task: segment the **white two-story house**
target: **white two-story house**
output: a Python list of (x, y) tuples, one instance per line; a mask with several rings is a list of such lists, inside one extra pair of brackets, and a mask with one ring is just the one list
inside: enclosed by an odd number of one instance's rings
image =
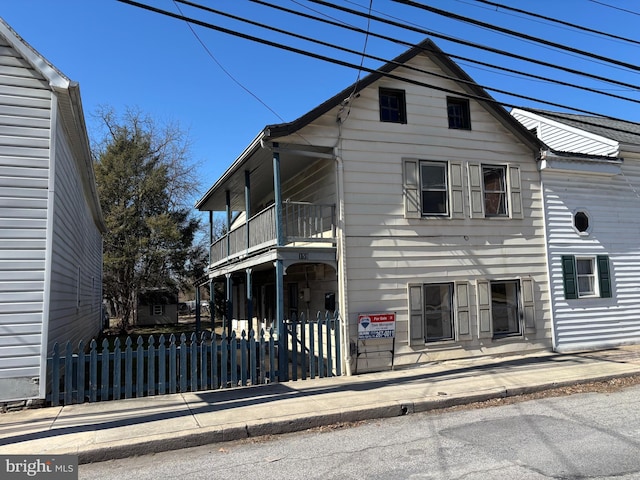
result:
[[(292, 122), (266, 126), (195, 205), (200, 211), (227, 212), (229, 233), (212, 242), (209, 280), (224, 284), (233, 307), (228, 315), (254, 328), (265, 323), (277, 325), (294, 314), (338, 309), (343, 322), (343, 371), (359, 372), (445, 359), (546, 349), (552, 345), (542, 197), (537, 162), (542, 144), (430, 40), (426, 40)], [(361, 339), (358, 321), (362, 314), (394, 314), (394, 339)]]

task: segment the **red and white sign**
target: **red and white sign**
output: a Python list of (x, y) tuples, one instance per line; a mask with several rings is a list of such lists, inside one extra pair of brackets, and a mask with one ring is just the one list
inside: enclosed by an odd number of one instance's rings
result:
[(377, 313), (375, 314), (359, 314), (358, 319), (358, 338), (361, 340), (381, 338), (395, 338), (395, 313)]

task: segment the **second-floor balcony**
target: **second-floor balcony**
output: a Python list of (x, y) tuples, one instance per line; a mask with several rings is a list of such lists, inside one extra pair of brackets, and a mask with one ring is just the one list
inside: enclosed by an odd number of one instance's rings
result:
[[(336, 224), (335, 205), (288, 201), (282, 203), (282, 246), (293, 245), (305, 245), (311, 248), (315, 245), (326, 246), (335, 243), (336, 231)], [(222, 261), (228, 261), (260, 251), (278, 244), (278, 237), (275, 205), (271, 205), (255, 215), (245, 222), (233, 227), (228, 233), (212, 243), (210, 262), (212, 266)]]

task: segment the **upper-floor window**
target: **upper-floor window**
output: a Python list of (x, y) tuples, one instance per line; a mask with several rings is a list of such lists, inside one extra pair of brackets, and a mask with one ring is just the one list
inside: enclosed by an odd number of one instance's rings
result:
[(449, 128), (454, 129), (461, 129), (470, 130), (471, 126), (469, 100), (464, 98), (447, 97), (447, 111)]
[(462, 164), (458, 162), (435, 161), (414, 159), (405, 159), (403, 165), (403, 184), (405, 211), (405, 216), (409, 218), (415, 218), (435, 216), (441, 217), (464, 218), (464, 205)]
[(612, 295), (612, 287), (609, 263), (609, 259), (607, 255), (589, 256), (584, 256), (562, 255), (562, 259), (563, 280), (566, 299), (589, 298), (599, 297), (604, 298), (610, 298)]
[(485, 216), (503, 216), (507, 215), (507, 205), (506, 166), (482, 166), (483, 180), (484, 204)]
[(384, 88), (379, 88), (380, 121), (384, 122), (401, 123), (407, 123), (406, 108), (405, 91), (403, 90)]
[(441, 162), (421, 161), (420, 165), (421, 203), (421, 207), (422, 215), (448, 215), (448, 210), (447, 166), (446, 162)]

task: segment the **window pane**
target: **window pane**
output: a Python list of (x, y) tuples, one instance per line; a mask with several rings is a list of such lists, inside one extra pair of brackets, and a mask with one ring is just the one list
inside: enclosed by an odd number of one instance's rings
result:
[(422, 206), (423, 214), (447, 214), (447, 209), (446, 192), (428, 192), (422, 191)]
[(506, 171), (505, 167), (485, 166), (483, 169), (483, 181), (485, 210), (485, 214), (489, 216), (494, 215), (507, 215), (506, 202)]
[(423, 185), (426, 188), (433, 188), (446, 189), (446, 178), (444, 165), (428, 164), (421, 164), (421, 169)]
[(577, 271), (578, 275), (588, 274), (592, 274), (594, 273), (593, 264), (593, 260), (591, 259), (577, 259)]
[(447, 188), (447, 164), (443, 162), (420, 162), (420, 168), (422, 196), (421, 198), (423, 215), (446, 215), (448, 211), (447, 202), (448, 197)]
[(379, 89), (379, 96), (380, 120), (384, 122), (402, 123), (406, 123), (405, 108), (405, 96), (404, 91), (401, 90)]
[(460, 98), (447, 98), (447, 109), (449, 128), (456, 129), (471, 129), (470, 121), (469, 104), (468, 100)]
[(425, 285), (424, 291), (425, 301), (425, 336), (427, 342), (432, 341), (450, 340), (454, 338), (453, 326), (452, 303), (452, 295), (453, 289), (452, 284), (434, 284), (430, 285)]
[(492, 311), (493, 331), (495, 336), (508, 335), (515, 335), (520, 334), (520, 325), (518, 307), (518, 281), (508, 281), (506, 282), (491, 282), (491, 299)]

